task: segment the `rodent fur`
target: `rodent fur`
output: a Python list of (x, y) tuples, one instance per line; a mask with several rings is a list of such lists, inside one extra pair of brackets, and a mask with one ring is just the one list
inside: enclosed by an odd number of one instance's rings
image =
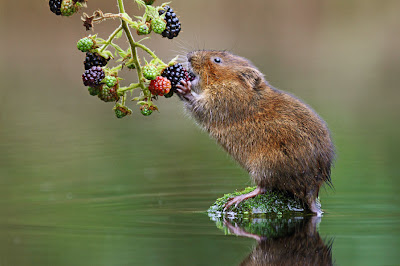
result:
[(190, 112), (200, 126), (204, 128), (242, 167), (248, 171), (253, 181), (260, 187), (272, 190), (285, 191), (303, 200), (311, 211), (318, 213), (320, 212), (315, 200), (318, 196), (319, 188), (326, 182), (331, 183), (331, 168), (334, 157), (334, 148), (329, 131), (325, 122), (307, 105), (292, 95), (274, 88), (264, 79), (264, 75), (248, 60), (225, 51), (200, 50), (189, 53), (187, 57), (191, 71), (197, 76), (191, 88), (195, 93), (179, 90), (178, 94), (185, 104), (186, 109)]

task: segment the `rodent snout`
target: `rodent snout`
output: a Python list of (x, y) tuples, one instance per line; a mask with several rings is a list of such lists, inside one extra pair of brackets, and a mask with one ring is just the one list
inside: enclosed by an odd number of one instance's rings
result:
[(193, 52), (189, 52), (187, 55), (187, 59), (190, 64), (193, 57)]

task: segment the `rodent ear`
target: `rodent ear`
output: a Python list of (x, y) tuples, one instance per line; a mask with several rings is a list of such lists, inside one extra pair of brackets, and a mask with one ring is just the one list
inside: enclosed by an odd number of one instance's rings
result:
[(243, 70), (239, 71), (239, 79), (247, 85), (244, 86), (249, 87), (249, 85), (252, 89), (258, 91), (263, 89), (264, 78), (262, 73), (258, 71), (259, 70), (252, 68), (248, 67)]

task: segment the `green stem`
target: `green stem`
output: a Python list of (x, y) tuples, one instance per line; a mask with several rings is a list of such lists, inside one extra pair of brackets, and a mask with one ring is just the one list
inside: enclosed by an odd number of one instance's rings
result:
[(127, 91), (135, 89), (141, 87), (141, 83), (132, 83), (131, 85), (127, 87), (123, 87), (118, 89), (118, 94), (123, 94)]
[(149, 48), (139, 43), (135, 43), (135, 47), (136, 46), (142, 49), (155, 59), (156, 59), (162, 62), (163, 63)]
[(110, 45), (112, 41), (115, 37), (122, 29), (122, 25), (120, 25), (109, 37), (104, 45), (101, 47), (100, 52), (102, 52)]
[(125, 106), (126, 100), (126, 94), (124, 91), (122, 98), (122, 105)]
[[(131, 47), (132, 59), (134, 64), (137, 71), (140, 86), (144, 92), (145, 90), (145, 86), (143, 81), (144, 79), (142, 71), (142, 69), (139, 62), (136, 48), (136, 44), (133, 38), (130, 30), (128, 26), (126, 21), (123, 19), (121, 19), (121, 25), (129, 42)], [(125, 13), (124, 4), (123, 5), (123, 0), (118, 0), (118, 5), (120, 13)]]

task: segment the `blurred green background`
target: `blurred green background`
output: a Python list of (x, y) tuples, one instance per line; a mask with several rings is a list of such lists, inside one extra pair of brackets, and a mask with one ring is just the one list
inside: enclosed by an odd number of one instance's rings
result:
[[(117, 120), (112, 111), (113, 104), (106, 104), (89, 95), (81, 80), (84, 54), (76, 49), (76, 41), (87, 35), (77, 14), (70, 18), (59, 18), (49, 11), (48, 1), (1, 1), (0, 6), (0, 89), (0, 265), (237, 265), (248, 255), (254, 242), (249, 239), (224, 236), (203, 212), (218, 196), (250, 184), (247, 174), (183, 113), (182, 105), (176, 97), (158, 100), (160, 112), (144, 118), (132, 103), (133, 116)], [(165, 61), (194, 49), (225, 49), (249, 59), (262, 71), (273, 86), (291, 92), (311, 105), (329, 124), (337, 149), (337, 160), (332, 177), (335, 188), (323, 190), (320, 197), (326, 211), (319, 228), (322, 237), (334, 238), (333, 257), (338, 265), (384, 265), (398, 264), (400, 243), (400, 183), (398, 169), (400, 124), (399, 91), (400, 75), (400, 2), (395, 0), (303, 0), (246, 0), (194, 1), (174, 0), (171, 5), (180, 17), (183, 30), (178, 38), (171, 41), (156, 35), (144, 42)], [(99, 8), (105, 12), (117, 13), (116, 1), (91, 1), (83, 12), (90, 13)], [(96, 25), (95, 32), (105, 39), (120, 23), (116, 20)], [(124, 0), (130, 15), (140, 15), (132, 1)], [(127, 84), (134, 81), (136, 73), (124, 70), (122, 74)], [(128, 47), (122, 39), (121, 46)]]

